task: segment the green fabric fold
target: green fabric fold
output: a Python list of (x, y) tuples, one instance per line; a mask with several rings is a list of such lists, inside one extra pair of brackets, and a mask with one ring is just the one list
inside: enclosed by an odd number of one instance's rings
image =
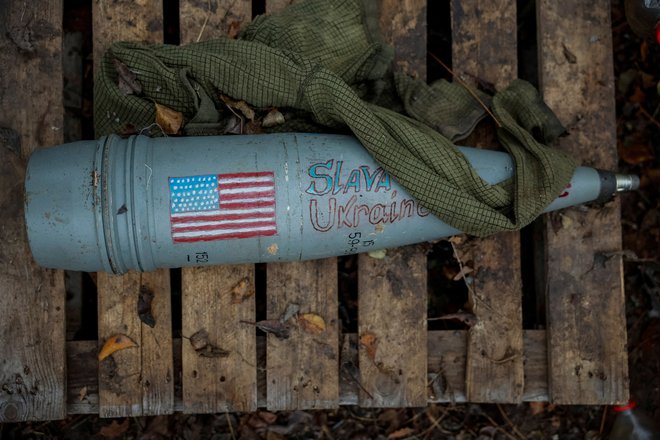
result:
[[(501, 231), (520, 229), (539, 215), (563, 189), (571, 177), (575, 164), (570, 157), (543, 144), (559, 135), (561, 125), (530, 84), (517, 80), (492, 98), (492, 110), (501, 125), (498, 136), (503, 146), (514, 158), (516, 169), (515, 178), (498, 185), (489, 185), (479, 178), (451, 140), (465, 137), (483, 116), (479, 103), (461, 86), (442, 81), (429, 86), (417, 80), (388, 72), (393, 51), (383, 43), (378, 33), (374, 2), (366, 0), (308, 0), (290, 7), (278, 15), (258, 17), (244, 32), (239, 40), (222, 38), (180, 47), (122, 42), (113, 44), (106, 54), (95, 84), (95, 113), (97, 134), (141, 132), (155, 124), (154, 101), (181, 112), (192, 127), (187, 133), (216, 134), (225, 112), (220, 94), (246, 102), (257, 108), (277, 107), (308, 115), (317, 124), (337, 130), (350, 130), (381, 165), (423, 205), (447, 223), (467, 233), (482, 236)], [(408, 115), (362, 100), (364, 89), (379, 87), (383, 90), (397, 90), (400, 95), (389, 98), (400, 103)], [(117, 87), (118, 75), (115, 59), (125, 64), (142, 87), (141, 95), (127, 95)]]

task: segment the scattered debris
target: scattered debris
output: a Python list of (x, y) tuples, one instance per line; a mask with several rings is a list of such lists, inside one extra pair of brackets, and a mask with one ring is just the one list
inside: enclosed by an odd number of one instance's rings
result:
[(189, 337), (190, 343), (198, 355), (202, 357), (214, 358), (223, 357), (229, 357), (230, 352), (219, 347), (209, 342), (209, 334), (205, 329), (201, 329)]
[(140, 320), (145, 324), (154, 329), (156, 323), (155, 319), (152, 313), (152, 303), (155, 295), (151, 289), (146, 286), (142, 285), (140, 289), (137, 306), (138, 315)]
[(279, 339), (288, 339), (290, 336), (290, 330), (289, 326), (280, 320), (263, 320), (256, 322), (241, 320), (241, 323), (253, 325), (265, 332), (272, 334)]
[(128, 430), (130, 426), (130, 421), (127, 417), (120, 423), (116, 420), (112, 420), (110, 424), (104, 426), (100, 428), (99, 434), (103, 437), (110, 440), (122, 437)]

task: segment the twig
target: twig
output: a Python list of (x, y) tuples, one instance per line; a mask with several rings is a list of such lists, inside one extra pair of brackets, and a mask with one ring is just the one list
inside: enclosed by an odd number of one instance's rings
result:
[(232, 440), (236, 440), (236, 439), (233, 427), (231, 420), (229, 416), (229, 412), (225, 410), (225, 414), (227, 421), (230, 433)]
[(600, 427), (599, 432), (599, 438), (603, 438), (603, 435), (605, 424), (608, 411), (608, 406), (604, 405), (603, 408), (603, 415), (602, 415)]
[(196, 39), (196, 42), (200, 42), (201, 39), (208, 22), (211, 14), (211, 1), (209, 0), (207, 2), (207, 14), (204, 21), (199, 33)]
[(446, 434), (442, 429), (439, 424), (447, 415), (447, 410), (443, 407), (443, 412), (441, 416), (437, 419), (433, 416), (427, 410), (426, 413), (427, 418), (431, 421), (431, 426), (424, 431), (420, 434), (423, 438), (427, 438), (428, 435), (436, 429), (438, 429), (441, 433)]
[(520, 438), (524, 440), (526, 436), (522, 434), (519, 430), (513, 423), (504, 410), (500, 404), (497, 404), (497, 407), (505, 421)]
[(642, 107), (640, 105), (639, 112), (646, 117), (655, 125), (660, 128), (660, 122), (659, 122), (650, 114)]
[(430, 56), (452, 75), (452, 77), (456, 79), (458, 83), (464, 87), (468, 92), (484, 109), (492, 118), (498, 127), (499, 129), (503, 126), (491, 111), (490, 111), (488, 107), (478, 96), (467, 83), (466, 83), (457, 75), (444, 63), (440, 60), (437, 56), (430, 52), (428, 52)]
[[(451, 244), (454, 255), (459, 265), (459, 267), (460, 273), (464, 273), (464, 267), (456, 247), (454, 243), (450, 240), (449, 243)], [(463, 277), (463, 280), (471, 295), (474, 297), (476, 296), (476, 292), (473, 289), (472, 285), (467, 281), (466, 277)]]
[[(505, 430), (487, 414), (483, 412), (483, 416), (491, 423), (494, 428), (500, 431), (509, 438), (513, 440), (520, 440), (515, 436), (511, 434)], [(525, 436), (521, 438), (524, 440)]]

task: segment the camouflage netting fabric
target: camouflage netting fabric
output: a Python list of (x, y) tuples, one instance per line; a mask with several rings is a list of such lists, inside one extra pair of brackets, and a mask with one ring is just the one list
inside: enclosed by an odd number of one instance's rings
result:
[[(483, 236), (502, 231), (519, 229), (531, 222), (559, 195), (572, 175), (576, 163), (569, 157), (543, 143), (552, 142), (564, 130), (532, 86), (522, 81), (516, 81), (492, 98), (492, 111), (499, 122), (498, 137), (505, 149), (515, 158), (516, 172), (514, 178), (500, 185), (489, 185), (480, 179), (451, 141), (465, 137), (483, 115), (480, 106), (463, 87), (442, 81), (429, 85), (389, 70), (394, 52), (382, 42), (378, 32), (373, 0), (308, 0), (290, 7), (276, 15), (258, 17), (237, 40), (222, 38), (184, 46), (150, 45), (124, 42), (113, 44), (106, 54), (95, 82), (95, 111), (97, 136), (113, 133), (142, 132), (146, 127), (155, 127), (155, 102), (180, 112), (185, 116), (184, 135), (223, 134), (228, 113), (221, 95), (245, 101), (253, 107), (286, 109), (296, 116), (305, 115), (307, 123), (293, 117), (279, 130), (299, 130), (320, 125), (332, 129), (352, 132), (380, 164), (423, 205), (447, 223), (470, 234)], [(135, 75), (137, 87), (117, 86), (125, 68)]]

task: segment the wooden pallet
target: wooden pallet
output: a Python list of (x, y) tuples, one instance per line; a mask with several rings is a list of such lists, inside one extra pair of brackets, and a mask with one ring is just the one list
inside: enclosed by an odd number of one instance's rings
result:
[[(257, 336), (254, 328), (239, 321), (255, 321), (256, 295), (233, 305), (231, 291), (237, 284), (255, 290), (255, 266), (250, 264), (182, 270), (181, 327), (182, 339), (172, 339), (171, 279), (167, 270), (121, 276), (98, 274), (98, 341), (67, 341), (65, 330), (65, 297), (63, 272), (39, 269), (30, 259), (22, 216), (22, 181), (27, 156), (36, 148), (62, 143), (63, 123), (62, 82), (62, 0), (30, 2), (0, 1), (0, 127), (10, 129), (0, 131), (0, 207), (0, 265), (0, 421), (59, 419), (73, 413), (97, 413), (104, 417), (154, 415), (178, 411), (203, 413), (336, 407), (341, 404), (381, 407), (425, 406), (430, 402), (494, 402), (549, 401), (565, 404), (614, 404), (628, 399), (627, 360), (618, 202), (596, 209), (569, 209), (540, 219), (536, 227), (536, 274), (524, 274), (543, 294), (547, 327), (542, 330), (523, 330), (521, 246), (530, 246), (517, 232), (455, 244), (458, 256), (473, 268), (469, 290), (477, 323), (467, 330), (427, 331), (427, 258), (423, 247), (413, 246), (389, 251), (383, 261), (360, 255), (358, 262), (358, 334), (342, 334), (339, 329), (337, 259), (267, 265), (266, 299), (268, 319), (280, 317), (289, 303), (300, 304), (300, 312), (324, 316), (327, 330), (314, 336), (293, 327), (289, 340)], [(540, 85), (545, 98), (571, 132), (559, 146), (589, 165), (613, 169), (616, 165), (609, 3), (604, 0), (579, 0), (567, 3), (537, 0)], [(464, 81), (475, 86), (477, 78), (501, 88), (517, 77), (516, 0), (451, 0), (453, 70)], [(93, 12), (95, 63), (112, 40), (124, 39), (163, 42), (163, 6), (160, 0), (90, 1)], [(421, 79), (426, 75), (426, 0), (381, 0), (381, 29), (396, 49), (396, 65)], [(181, 44), (234, 33), (252, 18), (252, 0), (178, 1)], [(99, 364), (97, 358), (100, 342), (117, 333), (128, 334), (139, 347), (121, 351)], [(229, 352), (228, 357), (199, 357), (187, 338), (204, 328), (210, 340)], [(139, 292), (153, 292), (154, 329), (140, 322), (136, 312)], [(472, 136), (473, 145), (493, 145), (493, 131), (487, 127)], [(267, 13), (286, 7), (288, 1), (266, 0)]]

